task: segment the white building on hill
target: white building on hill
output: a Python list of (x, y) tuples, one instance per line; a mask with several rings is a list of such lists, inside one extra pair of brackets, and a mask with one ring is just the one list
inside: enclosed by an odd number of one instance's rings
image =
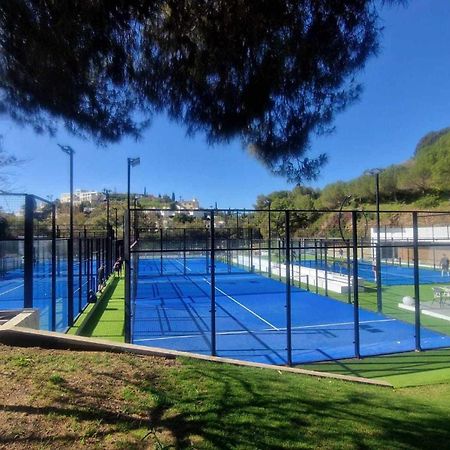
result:
[[(103, 199), (103, 194), (97, 191), (91, 191), (79, 189), (74, 191), (74, 204), (79, 204), (85, 202), (91, 203), (99, 201)], [(70, 193), (62, 193), (60, 196), (60, 203), (70, 203)]]

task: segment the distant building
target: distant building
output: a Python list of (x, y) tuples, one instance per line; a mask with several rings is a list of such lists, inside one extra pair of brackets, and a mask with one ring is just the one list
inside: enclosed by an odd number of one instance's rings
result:
[[(103, 199), (103, 194), (97, 191), (91, 191), (78, 189), (74, 191), (74, 204), (89, 203), (94, 203)], [(61, 204), (70, 202), (70, 193), (62, 193), (60, 196), (60, 200)]]
[[(382, 261), (387, 260), (391, 262), (398, 262), (407, 264), (409, 266), (413, 264), (414, 231), (413, 227), (403, 226), (392, 227), (388, 226), (380, 226), (380, 256)], [(421, 264), (436, 267), (443, 254), (450, 256), (450, 225), (433, 225), (429, 226), (421, 226), (417, 228), (417, 234), (419, 261)], [(375, 258), (375, 249), (377, 241), (377, 228), (373, 226), (370, 230), (371, 250), (372, 258)]]
[(204, 216), (204, 212), (200, 211), (199, 210), (200, 207), (199, 202), (197, 199), (193, 198), (192, 200), (181, 200), (177, 203), (176, 208), (177, 206), (177, 214), (183, 214), (196, 218), (203, 218)]
[(192, 200), (180, 200), (177, 205), (178, 210), (179, 209), (183, 209), (198, 210), (199, 208), (199, 202), (197, 199), (193, 198)]

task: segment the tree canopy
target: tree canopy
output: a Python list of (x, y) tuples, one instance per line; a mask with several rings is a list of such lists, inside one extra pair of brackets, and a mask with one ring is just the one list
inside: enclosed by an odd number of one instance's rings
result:
[(382, 0), (258, 0), (129, 0), (3, 0), (0, 4), (0, 111), (23, 123), (31, 123), (37, 131), (55, 132), (60, 119), (71, 132), (93, 139), (99, 143), (115, 142), (128, 135), (139, 136), (154, 114), (162, 112), (186, 126), (188, 133), (203, 132), (212, 144), (239, 138), (244, 146), (274, 172), (297, 182), (315, 177), (326, 159), (325, 154), (311, 159), (308, 155), (311, 136), (331, 131), (334, 115), (358, 98), (361, 89), (354, 76), (364, 65), (368, 57), (376, 53), (380, 32), (378, 12)]

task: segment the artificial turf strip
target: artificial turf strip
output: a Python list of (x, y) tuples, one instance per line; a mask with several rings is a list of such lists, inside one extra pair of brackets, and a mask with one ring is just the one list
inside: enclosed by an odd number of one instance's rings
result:
[(95, 311), (90, 318), (87, 323), (83, 325), (82, 336), (101, 338), (119, 342), (124, 342), (125, 331), (124, 310), (124, 277), (112, 279), (110, 288), (100, 302)]
[(76, 319), (75, 323), (66, 332), (66, 334), (73, 335), (79, 334), (82, 335), (81, 331), (86, 325), (87, 321), (91, 315), (91, 311), (99, 305), (108, 294), (110, 289), (112, 288), (111, 284), (115, 278), (111, 276), (106, 282), (106, 287), (100, 295), (97, 295), (98, 300), (96, 304), (88, 303), (83, 310)]
[(20, 449), (67, 448), (99, 449), (195, 448), (200, 449), (401, 449), (448, 448), (450, 437), (448, 418), (450, 414), (450, 384), (396, 390), (250, 368), (239, 367), (181, 358), (176, 360), (121, 354), (16, 348), (0, 346), (2, 365), (0, 392), (0, 447)]
[(412, 352), (385, 356), (369, 357), (358, 360), (356, 359), (327, 362), (323, 363), (302, 365), (301, 367), (306, 369), (322, 371), (382, 380), (389, 382), (395, 387), (420, 386), (443, 383), (450, 383), (450, 349), (445, 349), (441, 350), (420, 352)]

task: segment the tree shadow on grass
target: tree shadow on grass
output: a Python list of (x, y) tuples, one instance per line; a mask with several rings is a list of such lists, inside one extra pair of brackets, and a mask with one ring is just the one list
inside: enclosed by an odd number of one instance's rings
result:
[[(241, 448), (293, 448), (302, 446), (306, 448), (324, 447), (363, 448), (425, 448), (431, 442), (439, 448), (445, 448), (450, 438), (448, 421), (442, 411), (409, 399), (398, 397), (394, 391), (333, 382), (335, 389), (331, 390), (327, 381), (310, 380), (303, 386), (285, 375), (279, 377), (269, 376), (271, 380), (267, 384), (262, 374), (258, 380), (252, 379), (248, 371), (224, 370), (210, 369), (189, 371), (192, 382), (191, 388), (178, 397), (176, 405), (179, 414), (172, 417), (160, 417), (158, 424), (171, 430), (179, 445), (183, 446), (191, 433), (200, 436), (212, 446), (225, 449)], [(195, 379), (201, 380), (211, 388), (197, 393)]]
[[(419, 449), (427, 447), (431, 441), (438, 448), (446, 448), (450, 439), (448, 421), (443, 410), (399, 395), (396, 391), (335, 381), (323, 380), (208, 363), (186, 362), (169, 382), (166, 377), (153, 373), (136, 380), (126, 380), (137, 388), (150, 393), (157, 399), (155, 406), (148, 411), (149, 425), (158, 429), (168, 431), (175, 441), (177, 449), (189, 447), (195, 437), (210, 447), (225, 449), (242, 448), (313, 448), (317, 447), (364, 448), (404, 448)], [(118, 374), (103, 374), (119, 381), (126, 381)]]
[[(131, 377), (127, 373), (103, 371), (94, 375), (100, 379), (107, 377), (119, 386), (130, 386), (152, 399), (148, 404), (142, 405), (138, 413), (129, 413), (121, 406), (120, 410), (108, 407), (108, 396), (98, 394), (81, 386), (64, 386), (71, 394), (71, 404), (41, 407), (30, 405), (5, 406), (1, 408), (10, 413), (66, 417), (73, 418), (78, 422), (91, 421), (110, 425), (110, 433), (117, 429), (136, 430), (157, 430), (169, 435), (176, 448), (201, 447), (228, 449), (241, 448), (387, 448), (401, 448), (420, 449), (429, 447), (431, 442), (435, 448), (448, 448), (450, 432), (444, 409), (402, 396), (395, 391), (384, 388), (371, 387), (331, 380), (318, 379), (283, 373), (186, 360), (181, 366), (154, 370), (143, 367)], [(75, 438), (68, 433), (62, 437), (57, 435), (53, 443), (60, 440), (63, 445)], [(2, 435), (0, 444), (13, 442), (11, 435)], [(108, 433), (101, 429), (96, 438), (103, 439)]]

